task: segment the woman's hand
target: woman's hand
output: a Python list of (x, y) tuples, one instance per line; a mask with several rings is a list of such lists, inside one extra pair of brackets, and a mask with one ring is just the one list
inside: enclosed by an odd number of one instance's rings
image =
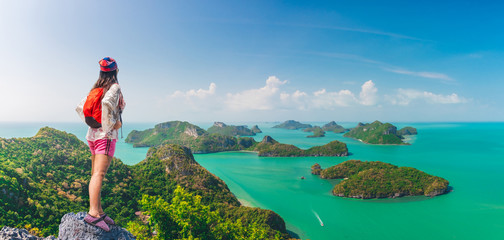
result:
[(120, 129), (122, 125), (121, 121), (117, 121), (114, 126), (114, 128), (115, 130)]

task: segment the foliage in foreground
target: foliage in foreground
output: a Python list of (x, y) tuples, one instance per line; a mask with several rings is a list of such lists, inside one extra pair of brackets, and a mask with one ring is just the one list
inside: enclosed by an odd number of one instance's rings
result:
[[(201, 196), (192, 194), (187, 192), (178, 185), (174, 192), (174, 196), (169, 203), (160, 197), (144, 195), (140, 203), (146, 214), (149, 215), (147, 227), (137, 222), (130, 222), (128, 225), (128, 230), (138, 237), (136, 239), (206, 239), (210, 240), (225, 239), (248, 239), (252, 240), (259, 239), (282, 239), (279, 231), (275, 236), (269, 236), (266, 227), (255, 222), (245, 227), (239, 219), (235, 221), (222, 218), (218, 211), (211, 211), (210, 206), (204, 205), (201, 201)], [(155, 231), (155, 235), (150, 234)]]
[[(90, 155), (87, 145), (71, 134), (46, 127), (41, 129), (34, 137), (26, 138), (0, 139), (0, 227), (5, 226), (24, 228), (30, 223), (29, 230), (40, 236), (57, 235), (61, 217), (65, 214), (71, 212), (87, 211), (89, 206), (88, 187), (91, 166)], [(140, 209), (138, 202), (144, 194), (155, 195), (169, 201), (173, 198), (177, 185), (181, 185), (189, 192), (201, 196), (201, 202), (213, 210), (217, 210), (222, 218), (233, 222), (239, 219), (243, 225), (247, 226), (256, 222), (269, 232), (269, 237), (279, 231), (283, 233), (282, 237), (287, 238), (284, 221), (279, 215), (270, 210), (241, 206), (237, 199), (229, 190), (224, 182), (199, 165), (194, 159), (189, 149), (176, 145), (162, 145), (150, 149), (147, 158), (134, 166), (127, 166), (118, 159), (114, 158), (104, 181), (102, 192), (102, 203), (105, 211), (116, 220), (117, 225), (124, 226), (129, 222), (137, 224), (138, 228), (148, 232), (148, 225), (134, 221), (139, 218), (134, 213)]]

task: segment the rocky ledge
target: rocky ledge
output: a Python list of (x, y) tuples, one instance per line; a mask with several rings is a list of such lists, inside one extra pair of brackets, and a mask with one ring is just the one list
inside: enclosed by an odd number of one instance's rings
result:
[(63, 216), (59, 228), (59, 237), (50, 236), (45, 238), (42, 238), (31, 235), (26, 229), (11, 228), (6, 226), (0, 230), (0, 240), (14, 239), (25, 240), (51, 240), (55, 239), (68, 240), (82, 239), (91, 240), (129, 240), (136, 239), (132, 234), (122, 227), (114, 225), (110, 225), (110, 231), (108, 232), (84, 222), (85, 212), (80, 212), (78, 213), (69, 213)]
[(12, 228), (7, 226), (4, 226), (0, 231), (0, 240), (13, 240), (11, 239), (20, 240), (53, 240), (57, 239), (53, 236), (51, 236), (44, 238), (37, 237), (32, 235), (25, 229)]

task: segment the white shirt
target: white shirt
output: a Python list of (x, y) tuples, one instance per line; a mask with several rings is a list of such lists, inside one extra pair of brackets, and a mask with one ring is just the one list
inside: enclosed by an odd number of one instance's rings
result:
[[(100, 139), (118, 139), (118, 131), (113, 128), (116, 122), (120, 120), (120, 112), (125, 108), (125, 104), (120, 88), (119, 84), (113, 84), (109, 89), (104, 95), (102, 99), (102, 117), (101, 121), (102, 127), (98, 128), (93, 128), (89, 127), (86, 137), (87, 141), (94, 141)], [(83, 112), (83, 108), (87, 98), (87, 95), (79, 104), (76, 109), (77, 112), (83, 121), (85, 122), (85, 117)]]

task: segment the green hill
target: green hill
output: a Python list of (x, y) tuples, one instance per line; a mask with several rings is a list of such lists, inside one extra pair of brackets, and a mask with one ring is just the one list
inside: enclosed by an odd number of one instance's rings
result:
[(306, 136), (309, 138), (322, 137), (326, 136), (325, 135), (325, 131), (320, 128), (319, 126), (315, 126), (313, 127), (307, 128), (302, 131), (307, 132), (313, 132), (313, 135)]
[(338, 124), (334, 121), (332, 121), (326, 124), (322, 127), (322, 130), (327, 131), (331, 131), (335, 133), (342, 133), (350, 130), (348, 129), (347, 129)]
[(389, 123), (382, 123), (378, 121), (374, 121), (376, 122), (364, 124), (360, 123), (356, 127), (352, 129), (348, 132), (344, 134), (344, 137), (348, 137), (353, 138), (360, 140), (365, 143), (374, 144), (389, 144), (406, 145), (410, 145), (402, 141), (402, 133), (407, 131), (397, 131), (397, 127)]
[(320, 178), (331, 179), (344, 179), (334, 187), (332, 191), (334, 195), (344, 197), (368, 199), (371, 198), (393, 198), (397, 197), (422, 195), (429, 196), (436, 196), (447, 192), (449, 182), (442, 178), (431, 175), (410, 167), (398, 167), (387, 163), (379, 162), (364, 162), (357, 160), (350, 160), (320, 171), (320, 165), (316, 165), (312, 166), (312, 174), (320, 174)]
[[(89, 206), (88, 187), (91, 164), (88, 146), (73, 135), (55, 129), (44, 127), (34, 137), (26, 138), (0, 139), (0, 201), (0, 227), (4, 226), (23, 227), (27, 224), (40, 229), (43, 235), (57, 234), (60, 218), (69, 212), (87, 211)], [(150, 148), (146, 159), (133, 166), (124, 165), (120, 160), (114, 158), (104, 181), (102, 192), (102, 203), (107, 213), (113, 217), (120, 226), (126, 226), (131, 222), (139, 223), (135, 212), (144, 210), (138, 201), (147, 195), (171, 201), (177, 186), (182, 186), (187, 193), (201, 195), (201, 204), (213, 211), (217, 211), (221, 218), (233, 222), (239, 220), (246, 226), (250, 225), (252, 229), (264, 231), (272, 238), (279, 230), (283, 239), (287, 237), (284, 220), (273, 211), (256, 208), (243, 207), (229, 190), (225, 183), (199, 165), (194, 159), (189, 149), (177, 145), (169, 144)], [(176, 232), (177, 226), (171, 226)]]
[(259, 129), (258, 125), (254, 125), (251, 129), (252, 132), (258, 134), (256, 133), (261, 133), (263, 132)]
[(413, 127), (405, 127), (397, 131), (397, 134), (400, 135), (404, 136), (405, 135), (417, 135), (417, 129)]
[(125, 141), (128, 143), (133, 143), (134, 147), (156, 146), (162, 144), (176, 144), (185, 146), (191, 149), (193, 153), (208, 153), (226, 151), (233, 151), (246, 149), (256, 142), (251, 138), (237, 138), (233, 136), (227, 136), (216, 133), (209, 133), (203, 129), (188, 122), (174, 121), (156, 124), (153, 129), (149, 129), (142, 131), (133, 130), (127, 137)]
[(208, 129), (207, 132), (211, 134), (216, 133), (221, 134), (227, 136), (255, 136), (256, 134), (255, 132), (245, 126), (226, 125), (222, 122), (215, 122), (213, 126)]
[(313, 126), (309, 124), (303, 124), (297, 121), (292, 120), (288, 120), (283, 123), (278, 125), (276, 125), (272, 128), (281, 128), (285, 129), (294, 130), (305, 128), (310, 128)]
[(330, 143), (323, 146), (318, 146), (307, 150), (303, 150), (293, 145), (279, 143), (268, 136), (265, 136), (262, 142), (256, 142), (253, 138), (247, 137), (238, 137), (227, 136), (217, 133), (209, 133), (195, 125), (185, 122), (173, 121), (156, 125), (154, 129), (149, 129), (142, 131), (132, 131), (127, 137), (126, 142), (133, 143), (135, 147), (142, 146), (154, 146), (162, 144), (178, 144), (190, 148), (193, 153), (209, 153), (216, 152), (245, 150), (258, 152), (258, 156), (275, 157), (318, 156), (348, 156), (348, 151), (346, 144), (336, 141)]

